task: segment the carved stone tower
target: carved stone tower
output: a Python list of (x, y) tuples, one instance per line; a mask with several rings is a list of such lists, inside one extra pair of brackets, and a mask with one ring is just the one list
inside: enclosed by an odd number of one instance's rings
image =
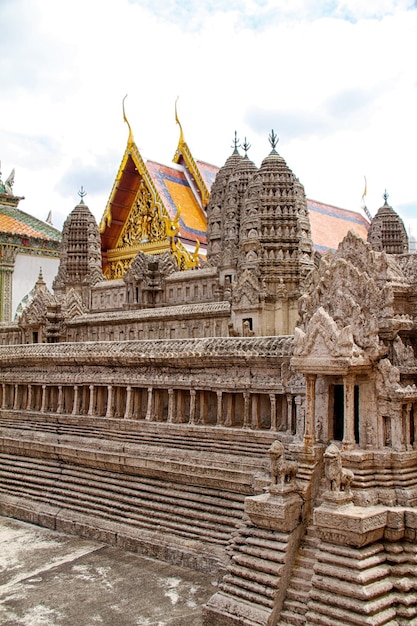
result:
[[(233, 171), (230, 176), (226, 185), (222, 214), (223, 216), (223, 230), (222, 245), (218, 260), (218, 267), (220, 275), (220, 283), (227, 282), (227, 276), (231, 282), (235, 282), (239, 256), (239, 250), (241, 215), (243, 202), (248, 185), (257, 171), (255, 164), (245, 155), (235, 166)], [(247, 143), (245, 149), (249, 147)]]
[(408, 252), (408, 237), (403, 223), (400, 217), (388, 203), (388, 195), (385, 191), (384, 196), (384, 204), (378, 211), (372, 221), (370, 227), (368, 234), (368, 240), (374, 250), (379, 251), (384, 251), (390, 254), (403, 254)]
[(63, 294), (73, 287), (83, 298), (85, 288), (89, 288), (103, 279), (101, 264), (101, 252), (99, 231), (94, 217), (83, 200), (85, 193), (81, 191), (81, 200), (68, 217), (63, 226), (61, 259), (58, 273), (53, 284), (53, 288), (56, 294)]
[(238, 274), (240, 283), (258, 283), (260, 300), (264, 313), (270, 313), (263, 316), (263, 328), (259, 328), (260, 334), (284, 334), (292, 332), (297, 319), (297, 300), (301, 293), (303, 281), (313, 266), (313, 245), (311, 237), (306, 198), (303, 187), (276, 150), (277, 138), (273, 130), (270, 136), (272, 150), (248, 184), (242, 209), (240, 232), (240, 248)]
[(223, 246), (225, 224), (224, 207), (224, 201), (227, 183), (232, 173), (237, 165), (243, 158), (239, 153), (237, 149), (237, 141), (235, 138), (235, 146), (234, 151), (217, 174), (211, 190), (210, 200), (207, 209), (207, 260), (212, 265), (217, 265)]

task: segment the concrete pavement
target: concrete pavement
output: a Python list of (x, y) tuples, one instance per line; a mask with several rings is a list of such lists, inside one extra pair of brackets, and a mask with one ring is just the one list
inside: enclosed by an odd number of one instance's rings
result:
[(147, 558), (96, 542), (42, 528), (8, 518), (0, 517), (0, 623), (5, 626), (200, 626), (202, 622), (202, 606), (216, 590), (214, 579), (202, 573)]

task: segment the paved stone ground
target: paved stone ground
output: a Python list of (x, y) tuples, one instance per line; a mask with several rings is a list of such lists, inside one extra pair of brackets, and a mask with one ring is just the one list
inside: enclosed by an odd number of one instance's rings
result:
[(198, 572), (146, 558), (89, 540), (85, 540), (28, 524), (8, 518), (0, 517), (0, 625), (5, 626), (200, 626), (202, 622), (202, 606), (215, 591), (215, 582), (208, 576)]

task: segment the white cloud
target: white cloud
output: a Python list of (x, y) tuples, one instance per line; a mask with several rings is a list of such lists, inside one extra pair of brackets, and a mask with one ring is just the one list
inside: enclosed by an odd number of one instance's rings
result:
[(175, 151), (179, 132), (174, 119), (174, 101), (179, 94), (178, 110), (188, 144), (196, 157), (221, 165), (229, 155), (235, 129), (253, 145), (248, 155), (259, 165), (269, 151), (268, 134), (273, 127), (281, 138), (278, 148), (305, 187), (309, 197), (348, 208), (359, 208), (365, 174), (368, 179), (368, 206), (373, 213), (382, 203), (382, 192), (387, 188), (394, 208), (417, 209), (417, 193), (413, 180), (415, 167), (411, 156), (416, 145), (417, 71), (415, 67), (417, 12), (409, 0), (333, 0), (318, 3), (314, 0), (241, 0), (196, 2), (191, 0), (129, 0), (78, 0), (58, 2), (54, 0), (3, 0), (0, 6), (0, 20), (8, 26), (0, 47), (1, 92), (0, 155), (4, 172), (16, 167), (15, 192), (27, 197), (21, 208), (44, 219), (51, 208), (57, 225), (78, 201), (77, 191), (83, 184), (88, 193), (88, 203), (98, 220), (104, 209), (129, 134), (122, 118), (122, 100), (127, 92), (126, 111), (142, 156), (169, 163)]

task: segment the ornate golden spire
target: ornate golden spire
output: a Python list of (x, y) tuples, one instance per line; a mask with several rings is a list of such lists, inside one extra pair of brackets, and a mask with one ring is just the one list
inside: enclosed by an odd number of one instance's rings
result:
[(175, 119), (180, 128), (180, 136), (175, 154), (173, 160), (174, 163), (179, 163), (181, 159), (183, 159), (187, 167), (195, 182), (200, 193), (201, 203), (204, 208), (207, 205), (210, 197), (210, 195), (205, 183), (196, 163), (186, 142), (185, 141), (183, 131), (177, 113), (177, 106), (178, 96), (175, 102)]
[(180, 135), (178, 143), (178, 148), (179, 148), (185, 143), (184, 140), (184, 136), (182, 127), (178, 117), (177, 108), (177, 104), (179, 97), (179, 95), (176, 99), (175, 104), (175, 119), (180, 128)]
[(124, 120), (127, 124), (129, 129), (128, 144), (129, 145), (134, 143), (133, 133), (132, 132), (131, 127), (126, 116), (125, 112), (125, 108), (124, 104), (126, 97), (127, 99), (127, 94), (126, 94), (122, 101), (123, 115)]

